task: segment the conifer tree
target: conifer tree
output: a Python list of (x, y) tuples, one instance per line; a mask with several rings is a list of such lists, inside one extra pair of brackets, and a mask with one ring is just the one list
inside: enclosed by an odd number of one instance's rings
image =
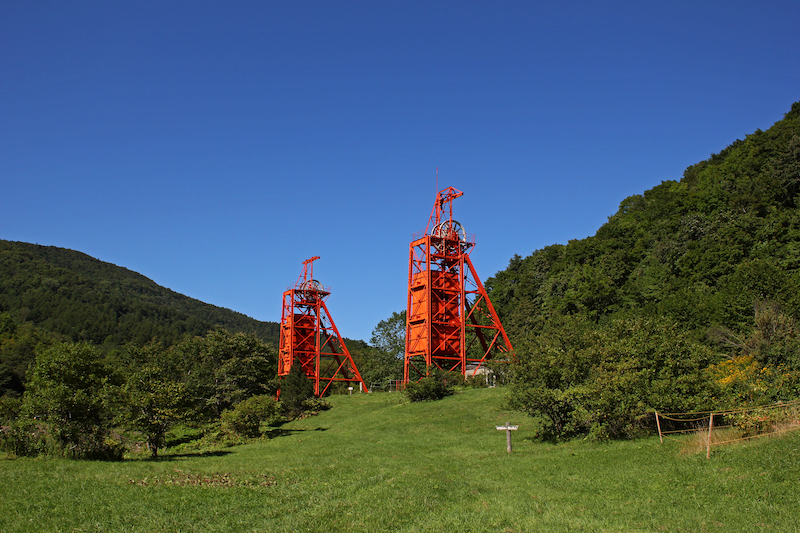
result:
[(308, 399), (314, 397), (314, 385), (311, 379), (307, 377), (302, 367), (300, 360), (296, 358), (293, 363), (289, 373), (283, 381), (281, 385), (281, 395), (280, 397), (284, 414), (295, 417), (303, 411), (303, 402)]

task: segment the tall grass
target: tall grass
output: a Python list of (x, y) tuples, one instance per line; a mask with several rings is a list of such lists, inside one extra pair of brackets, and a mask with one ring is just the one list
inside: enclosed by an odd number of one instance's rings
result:
[[(0, 460), (0, 532), (73, 531), (379, 532), (694, 531), (797, 531), (800, 492), (800, 437), (795, 433), (716, 450), (710, 461), (701, 455), (681, 455), (677, 447), (659, 444), (657, 439), (599, 444), (579, 441), (554, 446), (533, 441), (535, 421), (502, 410), (503, 389), (469, 390), (432, 403), (408, 403), (400, 393), (385, 393), (332, 397), (333, 410), (286, 425), (270, 439), (211, 453), (169, 452), (161, 460), (130, 459), (119, 463), (87, 462), (47, 459)], [(506, 453), (505, 433), (494, 428), (508, 421), (521, 426), (514, 434), (514, 453)]]

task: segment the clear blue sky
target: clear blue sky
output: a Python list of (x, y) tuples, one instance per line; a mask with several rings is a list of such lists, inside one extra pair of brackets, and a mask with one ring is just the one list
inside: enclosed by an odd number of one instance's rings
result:
[(441, 189), (452, 185), (465, 193), (454, 202), (455, 218), (477, 239), (471, 257), (482, 280), (505, 268), (513, 254), (525, 256), (545, 246), (593, 235), (627, 196), (644, 192), (755, 130), (770, 128), (800, 96), (800, 1), (602, 1), (522, 2), (151, 1), (1, 2), (0, 7), (0, 238), (64, 247), (134, 270), (177, 292), (263, 320), (280, 321), (281, 293), (299, 277), (303, 260), (319, 254), (314, 276), (333, 291), (327, 302), (342, 335), (367, 340), (377, 322), (404, 308), (411, 234), (424, 229), (436, 194), (436, 167)]

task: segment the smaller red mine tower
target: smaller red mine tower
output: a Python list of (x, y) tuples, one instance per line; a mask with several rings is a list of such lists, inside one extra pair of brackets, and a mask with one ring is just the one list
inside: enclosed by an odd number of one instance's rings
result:
[(281, 380), (287, 376), (295, 362), (301, 364), (306, 376), (314, 380), (316, 397), (324, 395), (334, 382), (345, 382), (358, 383), (363, 391), (367, 393), (367, 388), (336, 326), (324, 301), (331, 292), (313, 278), (313, 262), (320, 257), (316, 256), (303, 262), (303, 270), (295, 286), (284, 292), (280, 333), (278, 375)]
[(512, 346), (470, 259), (469, 253), (475, 244), (474, 236), (467, 235), (459, 222), (453, 219), (452, 201), (464, 193), (450, 186), (438, 193), (426, 230), (410, 243), (404, 382), (415, 381), (429, 373), (431, 368), (459, 372), (465, 377), (477, 374), (482, 365), (489, 360), (507, 361), (513, 352)]

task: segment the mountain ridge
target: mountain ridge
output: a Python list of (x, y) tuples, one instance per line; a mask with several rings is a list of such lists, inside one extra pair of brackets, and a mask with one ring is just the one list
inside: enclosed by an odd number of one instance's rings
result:
[(82, 252), (63, 248), (0, 239), (0, 312), (7, 312), (18, 322), (32, 322), (39, 327), (59, 334), (72, 341), (86, 341), (98, 344), (121, 345), (130, 342), (142, 344), (154, 339), (170, 346), (186, 335), (201, 335), (214, 327), (221, 327), (233, 332), (251, 333), (266, 342), (277, 346), (279, 325), (273, 322), (262, 322), (235, 311), (209, 304), (163, 287), (140, 273), (92, 257)]
[(513, 334), (539, 329), (555, 315), (580, 315), (597, 322), (618, 314), (645, 314), (671, 317), (684, 328), (702, 332), (716, 326), (744, 332), (753, 326), (753, 305), (757, 301), (777, 301), (789, 315), (800, 316), (800, 169), (800, 102), (794, 103), (787, 114), (766, 131), (758, 130), (708, 158), (687, 168), (681, 181), (668, 180), (645, 192), (623, 199), (619, 208), (593, 236), (537, 250), (527, 257), (513, 256), (507, 268), (485, 281), (495, 306)]

